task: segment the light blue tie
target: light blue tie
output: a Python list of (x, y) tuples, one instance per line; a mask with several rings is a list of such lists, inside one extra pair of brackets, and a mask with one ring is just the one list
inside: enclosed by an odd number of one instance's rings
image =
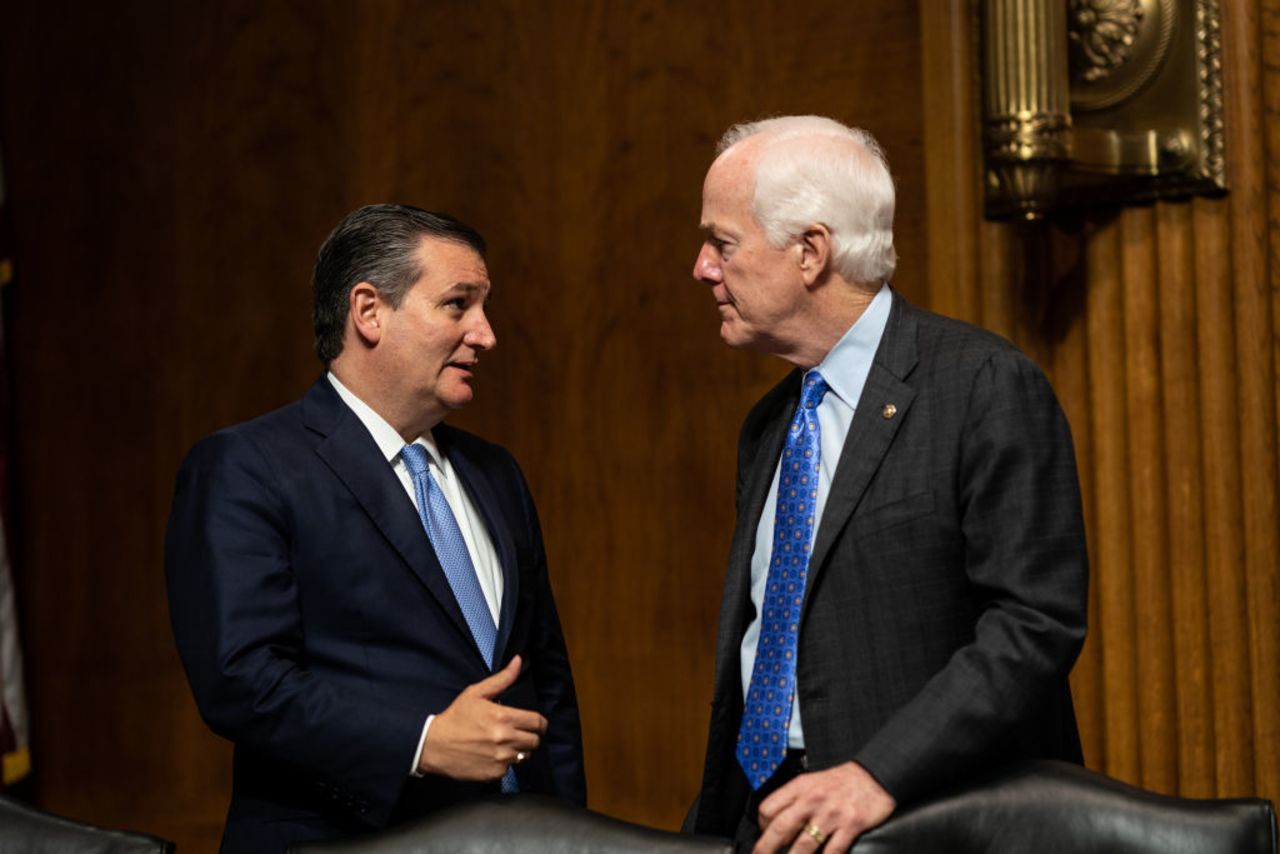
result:
[(816, 524), (815, 514), (820, 458), (820, 429), (816, 410), (829, 386), (815, 369), (805, 376), (801, 398), (786, 438), (780, 468), (771, 557), (761, 609), (760, 633), (737, 742), (737, 757), (753, 789), (759, 789), (783, 761), (787, 747), (787, 736), (795, 689), (798, 630), (811, 547)]
[[(413, 479), (419, 515), (467, 624), (489, 668), (493, 670), (496, 626), (456, 519), (444, 495), (430, 474), (426, 448), (417, 444), (409, 444), (402, 449), (401, 456)], [(502, 792), (518, 792), (514, 770), (509, 766), (502, 780)]]

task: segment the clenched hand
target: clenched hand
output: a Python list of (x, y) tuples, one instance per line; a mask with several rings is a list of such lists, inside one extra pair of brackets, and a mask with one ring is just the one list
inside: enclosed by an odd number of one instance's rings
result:
[(537, 749), (548, 725), (546, 719), (536, 712), (501, 705), (494, 700), (515, 682), (520, 673), (521, 659), (516, 655), (504, 669), (464, 689), (447, 708), (436, 716), (428, 730), (418, 765), (420, 772), (441, 775), (460, 780), (483, 781), (497, 780), (505, 774), (507, 768), (518, 761), (518, 754), (527, 754)]

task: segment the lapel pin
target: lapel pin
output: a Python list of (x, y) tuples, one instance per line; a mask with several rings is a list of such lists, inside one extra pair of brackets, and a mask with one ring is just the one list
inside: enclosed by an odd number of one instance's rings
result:
[(888, 403), (883, 407), (882, 416), (885, 420), (891, 419), (896, 415), (897, 409), (896, 405), (892, 403)]

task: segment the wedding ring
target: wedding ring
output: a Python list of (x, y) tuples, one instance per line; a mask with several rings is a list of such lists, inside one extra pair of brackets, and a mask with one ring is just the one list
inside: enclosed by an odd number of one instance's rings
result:
[(804, 826), (804, 832), (809, 836), (820, 846), (824, 844), (827, 838), (826, 834), (821, 831), (816, 825), (809, 823)]

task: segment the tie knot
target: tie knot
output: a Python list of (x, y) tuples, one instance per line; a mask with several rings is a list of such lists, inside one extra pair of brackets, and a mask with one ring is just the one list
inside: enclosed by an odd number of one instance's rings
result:
[(801, 409), (815, 409), (821, 402), (829, 388), (827, 382), (817, 370), (810, 370), (805, 376), (803, 381), (801, 399)]
[(428, 456), (427, 451), (422, 445), (411, 443), (402, 448), (401, 457), (410, 473), (413, 477), (421, 477), (428, 473)]

